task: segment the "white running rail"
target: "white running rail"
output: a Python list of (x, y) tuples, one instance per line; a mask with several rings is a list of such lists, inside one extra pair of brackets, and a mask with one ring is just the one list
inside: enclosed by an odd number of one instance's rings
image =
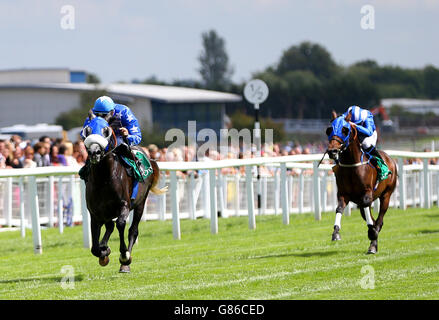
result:
[[(214, 234), (218, 233), (218, 213), (223, 217), (242, 215), (247, 215), (249, 229), (256, 229), (256, 214), (282, 214), (282, 223), (289, 224), (291, 213), (314, 212), (315, 220), (320, 220), (322, 212), (335, 211), (336, 203), (336, 186), (331, 164), (322, 164), (316, 167), (324, 154), (280, 156), (245, 159), (233, 159), (203, 162), (158, 162), (162, 175), (161, 184), (170, 184), (168, 195), (161, 196), (149, 195), (143, 219), (156, 219), (165, 220), (172, 217), (173, 225), (173, 235), (176, 240), (181, 238), (180, 219), (204, 217), (210, 219), (210, 231)], [(53, 227), (57, 225), (61, 234), (67, 219), (69, 224), (81, 222), (83, 226), (83, 237), (84, 247), (90, 248), (91, 241), (90, 230), (90, 219), (85, 202), (85, 184), (77, 177), (78, 167), (45, 167), (30, 169), (8, 169), (0, 170), (0, 225), (8, 227), (20, 227), (22, 236), (25, 236), (26, 228), (32, 228), (35, 253), (42, 253), (41, 226)], [(430, 165), (428, 160), (439, 158), (439, 152), (413, 152), (386, 150), (387, 153), (398, 161), (399, 184), (391, 200), (391, 205), (404, 209), (409, 206), (431, 207), (434, 201), (439, 201), (439, 165)], [(256, 179), (256, 166), (266, 167), (269, 173)], [(409, 165), (403, 164), (404, 158), (421, 159), (422, 163)], [(261, 194), (260, 209), (256, 208), (255, 194)], [(74, 204), (66, 218), (66, 204), (69, 201)], [(197, 171), (197, 176), (189, 174), (182, 177), (179, 172)], [(235, 174), (221, 173), (228, 168), (235, 168)], [(353, 206), (349, 205), (344, 214), (349, 215)], [(373, 208), (377, 210), (379, 204), (376, 200)]]

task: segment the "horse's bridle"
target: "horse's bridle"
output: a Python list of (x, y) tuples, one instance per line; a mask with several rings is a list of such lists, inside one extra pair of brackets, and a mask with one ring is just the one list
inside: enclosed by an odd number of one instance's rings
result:
[[(327, 149), (325, 153), (325, 154), (331, 151), (332, 152), (334, 152), (335, 151), (337, 155), (336, 160), (337, 158), (336, 162), (339, 163), (340, 154), (341, 154), (346, 151), (349, 145), (351, 132), (354, 131), (354, 135), (355, 134), (352, 140), (355, 141), (355, 140), (357, 136), (357, 131), (354, 125), (351, 124), (351, 126), (352, 130), (349, 132), (347, 137), (345, 140), (345, 141), (341, 138), (335, 135), (328, 142), (335, 141), (339, 143), (340, 143), (340, 148), (336, 149), (330, 149), (332, 150)], [(346, 140), (347, 142), (347, 143), (345, 142)], [(322, 157), (322, 159), (321, 162), (323, 159)]]

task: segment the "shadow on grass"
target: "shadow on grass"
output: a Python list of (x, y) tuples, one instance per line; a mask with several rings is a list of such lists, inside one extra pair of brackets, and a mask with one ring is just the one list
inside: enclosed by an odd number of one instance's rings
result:
[(439, 219), (439, 214), (429, 214), (425, 215), (425, 217), (437, 219)]
[(439, 230), (421, 230), (417, 233), (428, 234), (430, 234), (439, 233)]
[(269, 258), (288, 257), (305, 257), (303, 258), (312, 257), (322, 257), (334, 255), (338, 253), (337, 251), (325, 251), (321, 252), (312, 252), (296, 253), (280, 254), (276, 254), (260, 256), (251, 257), (251, 259), (260, 259)]
[[(56, 282), (61, 283), (61, 281), (66, 277), (56, 276), (50, 276), (48, 277), (40, 277), (12, 279), (4, 280), (0, 280), (0, 284), (20, 283), (23, 282), (46, 282), (44, 283)], [(80, 282), (84, 279), (83, 275), (79, 275), (74, 277), (74, 281), (76, 282)]]

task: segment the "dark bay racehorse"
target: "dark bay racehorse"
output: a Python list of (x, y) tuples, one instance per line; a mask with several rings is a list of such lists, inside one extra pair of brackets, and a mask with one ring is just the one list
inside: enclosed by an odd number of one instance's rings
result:
[[(338, 205), (336, 209), (336, 220), (332, 240), (340, 240), (340, 220), (345, 207), (350, 201), (358, 205), (363, 219), (367, 222), (368, 230), (368, 236), (371, 241), (368, 253), (375, 254), (378, 250), (378, 235), (383, 226), (383, 219), (389, 205), (390, 198), (396, 186), (397, 180), (397, 167), (395, 161), (382, 151), (379, 152), (391, 172), (387, 179), (381, 181), (376, 186), (377, 178), (377, 171), (370, 162), (367, 154), (362, 151), (357, 129), (354, 124), (350, 122), (351, 118), (351, 113), (346, 118), (343, 116), (338, 117), (334, 111), (332, 117), (331, 126), (325, 131), (328, 136), (329, 144), (327, 152), (330, 158), (336, 161), (337, 165), (332, 168), (336, 176)], [(374, 200), (380, 199), (379, 217), (375, 220), (371, 213), (371, 206)]]
[[(161, 189), (157, 187), (159, 176), (159, 168), (155, 161), (150, 160), (153, 171), (145, 181), (138, 183), (138, 191), (135, 199), (131, 199), (135, 177), (128, 174), (118, 155), (117, 140), (113, 128), (109, 126), (107, 120), (89, 113), (91, 122), (84, 130), (86, 138), (84, 142), (90, 159), (90, 171), (88, 180), (86, 184), (86, 203), (91, 216), (92, 254), (99, 258), (100, 265), (105, 266), (109, 263), (109, 255), (111, 251), (107, 244), (116, 224), (119, 233), (120, 243), (120, 272), (130, 272), (131, 252), (138, 235), (138, 225), (141, 219), (149, 190), (156, 194), (162, 194), (167, 191), (167, 187)], [(134, 213), (131, 226), (128, 233), (128, 248), (124, 240), (124, 233), (126, 222), (131, 209)], [(105, 224), (105, 233), (101, 241), (99, 241), (101, 228)], [(135, 150), (144, 151), (139, 148)]]

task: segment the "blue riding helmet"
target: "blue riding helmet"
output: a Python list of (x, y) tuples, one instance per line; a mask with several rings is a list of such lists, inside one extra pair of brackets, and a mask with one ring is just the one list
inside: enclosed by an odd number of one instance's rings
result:
[(110, 97), (106, 96), (100, 96), (95, 102), (94, 106), (92, 110), (95, 113), (107, 113), (115, 109), (115, 104), (113, 100)]
[[(332, 122), (332, 132), (328, 135), (328, 139), (329, 141), (334, 137), (332, 136), (336, 136), (342, 139), (343, 142), (347, 147), (349, 143), (349, 138), (351, 131), (351, 126), (346, 120), (345, 122), (345, 118), (343, 115), (338, 117)], [(344, 135), (342, 130), (344, 126), (346, 128), (348, 129), (348, 134)]]

